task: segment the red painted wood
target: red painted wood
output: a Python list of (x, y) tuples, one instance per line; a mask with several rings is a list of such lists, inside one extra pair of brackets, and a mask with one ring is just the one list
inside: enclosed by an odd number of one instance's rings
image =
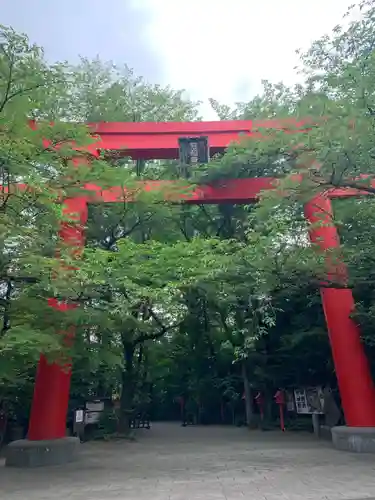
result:
[[(66, 420), (68, 407), (71, 375), (71, 363), (66, 360), (61, 363), (49, 363), (46, 357), (42, 355), (39, 361), (36, 377), (28, 431), (28, 440), (46, 440), (62, 438), (66, 436)], [(86, 199), (82, 197), (65, 200), (64, 213), (77, 223), (63, 223), (59, 233), (61, 239), (75, 251), (80, 251), (84, 245), (84, 225), (87, 221), (88, 211)], [(65, 302), (60, 302), (52, 297), (47, 303), (53, 308), (59, 311), (64, 312), (74, 309), (78, 305)], [(74, 335), (74, 328), (68, 332), (60, 332), (68, 342)]]
[(174, 122), (156, 123), (152, 122), (134, 123), (112, 123), (102, 122), (89, 125), (93, 133), (99, 137), (95, 145), (98, 149), (121, 152), (125, 156), (130, 156), (134, 158), (155, 159), (178, 159), (178, 141), (179, 137), (200, 136), (207, 136), (210, 148), (211, 155), (224, 151), (231, 143), (240, 141), (242, 137), (250, 137), (261, 139), (267, 131), (278, 130), (284, 130), (290, 133), (295, 133), (300, 130), (305, 130), (309, 120), (292, 120), (236, 121), (194, 122), (187, 123), (181, 122)]
[[(322, 302), (328, 330), (345, 419), (348, 426), (359, 427), (375, 427), (375, 389), (371, 374), (368, 360), (362, 345), (358, 326), (351, 318), (355, 305), (351, 290), (346, 288), (329, 288), (321, 287)], [(322, 251), (338, 248), (340, 244), (336, 227), (332, 223), (333, 212), (330, 199), (323, 195), (319, 195), (305, 205), (305, 215), (308, 221), (313, 225), (310, 232), (310, 238), (313, 243), (319, 246)], [(342, 263), (335, 264), (328, 258), (327, 263), (329, 276), (345, 283), (346, 277), (346, 269)]]
[[(98, 185), (88, 183), (82, 187), (86, 191), (85, 196), (90, 203), (113, 203), (126, 201), (129, 202), (134, 202), (143, 191), (156, 192), (160, 191), (160, 195), (171, 202), (176, 201), (183, 200), (187, 203), (196, 204), (203, 204), (234, 203), (243, 204), (255, 202), (263, 191), (274, 189), (277, 185), (277, 180), (269, 177), (262, 177), (258, 178), (233, 179), (219, 182), (214, 185), (200, 185), (196, 186), (179, 184), (173, 181), (152, 181), (138, 182), (131, 188), (117, 186), (109, 189), (103, 189)], [(341, 188), (339, 189), (330, 189), (326, 191), (327, 195), (330, 199), (364, 196), (370, 195), (368, 192), (350, 188)], [(14, 190), (25, 191), (29, 187), (24, 184), (19, 184), (13, 188)], [(371, 184), (375, 189), (375, 180)]]

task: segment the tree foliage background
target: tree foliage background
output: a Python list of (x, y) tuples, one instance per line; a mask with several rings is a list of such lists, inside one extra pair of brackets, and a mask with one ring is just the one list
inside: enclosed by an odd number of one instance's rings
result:
[[(120, 402), (119, 425), (126, 431), (134, 411), (151, 411), (155, 418), (179, 418), (179, 402), (183, 397), (191, 414), (202, 423), (243, 420), (250, 425), (254, 417), (253, 395), (260, 390), (266, 395), (270, 416), (272, 396), (276, 389), (328, 384), (337, 387), (319, 294), (319, 280), (325, 275), (324, 258), (309, 245), (302, 205), (316, 193), (335, 187), (360, 187), (368, 196), (335, 202), (335, 220), (342, 242), (342, 253), (350, 272), (350, 283), (357, 303), (356, 318), (360, 324), (364, 342), (374, 369), (374, 255), (374, 149), (375, 1), (367, 0), (352, 7), (343, 23), (299, 55), (303, 82), (293, 87), (265, 82), (263, 93), (233, 109), (212, 99), (211, 104), (220, 119), (254, 119), (254, 131), (262, 135), (229, 146), (225, 154), (191, 170), (191, 183), (221, 183), (227, 179), (268, 176), (278, 178), (285, 193), (265, 193), (256, 205), (190, 205), (165, 203), (164, 193), (140, 194), (134, 203), (89, 205), (86, 250), (78, 256), (62, 246), (56, 234), (62, 223), (69, 223), (60, 199), (77, 196), (77, 185), (92, 181), (103, 186), (130, 185), (142, 178), (179, 180), (184, 172), (177, 163), (91, 155), (93, 140), (83, 123), (98, 121), (182, 121), (199, 120), (199, 103), (191, 101), (182, 91), (147, 83), (125, 66), (120, 68), (109, 62), (83, 59), (76, 65), (46, 63), (41, 49), (10, 28), (2, 26), (0, 45), (0, 280), (1, 329), (0, 334), (0, 397), (18, 421), (27, 422), (36, 362), (41, 352), (55, 360), (63, 351), (74, 359), (71, 406), (90, 398), (118, 395)], [(64, 314), (47, 306), (47, 297), (64, 298), (80, 306)], [(75, 343), (67, 346), (63, 336), (55, 333), (76, 325)], [(282, 130), (277, 126), (265, 128), (263, 119), (289, 118)], [(25, 183), (28, 188), (14, 189), (15, 183)], [(69, 267), (79, 257), (78, 271)]]

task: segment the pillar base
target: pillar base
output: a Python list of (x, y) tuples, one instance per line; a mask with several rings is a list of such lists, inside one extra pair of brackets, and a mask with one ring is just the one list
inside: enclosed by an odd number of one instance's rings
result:
[(332, 441), (335, 448), (341, 450), (359, 453), (375, 453), (375, 427), (356, 427), (338, 426), (332, 428)]
[(66, 437), (60, 439), (36, 441), (31, 441), (26, 439), (22, 440), (18, 440), (10, 443), (5, 450), (6, 466), (28, 468), (51, 465), (61, 465), (75, 460), (78, 454), (80, 442), (79, 438), (73, 437)]

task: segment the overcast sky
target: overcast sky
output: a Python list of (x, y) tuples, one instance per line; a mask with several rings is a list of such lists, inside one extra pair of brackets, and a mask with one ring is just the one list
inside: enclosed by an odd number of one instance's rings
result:
[[(98, 54), (104, 59), (113, 60), (117, 63), (126, 63), (150, 81), (170, 84), (176, 88), (186, 88), (192, 97), (207, 101), (210, 96), (227, 103), (248, 98), (259, 92), (261, 80), (265, 78), (274, 81), (295, 82), (297, 77), (293, 68), (297, 61), (294, 51), (300, 47), (308, 47), (311, 41), (329, 31), (341, 21), (342, 15), (353, 0), (116, 0), (66, 0), (62, 3), (51, 0), (1, 0), (1, 23), (27, 33), (32, 40), (45, 47), (47, 58), (54, 60), (74, 60), (80, 55), (94, 57)], [(208, 107), (204, 105), (203, 112), (209, 117)]]

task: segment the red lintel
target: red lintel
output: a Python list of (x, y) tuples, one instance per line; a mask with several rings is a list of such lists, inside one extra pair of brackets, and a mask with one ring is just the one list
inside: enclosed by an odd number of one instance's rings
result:
[[(109, 203), (126, 201), (129, 202), (135, 201), (140, 192), (155, 192), (160, 191), (164, 199), (172, 201), (182, 200), (186, 203), (195, 204), (209, 204), (232, 203), (243, 204), (256, 202), (262, 192), (275, 188), (277, 184), (277, 180), (269, 177), (257, 178), (235, 179), (226, 181), (216, 185), (201, 185), (194, 188), (187, 186), (186, 189), (175, 187), (173, 181), (154, 181), (140, 182), (137, 187), (130, 189), (115, 187), (111, 189), (103, 190), (97, 185), (87, 184), (84, 188), (93, 193), (88, 196), (89, 203)], [(327, 194), (331, 199), (362, 196), (370, 193), (351, 188), (329, 189)], [(372, 185), (375, 187), (375, 180)]]
[[(275, 188), (277, 184), (277, 180), (269, 177), (257, 178), (234, 179), (219, 183), (215, 185), (184, 186), (179, 183), (177, 184), (173, 181), (152, 181), (138, 182), (130, 188), (122, 187), (115, 187), (108, 189), (102, 189), (99, 185), (93, 184), (87, 184), (82, 187), (87, 192), (84, 196), (89, 203), (101, 203), (134, 202), (142, 192), (156, 193), (160, 192), (161, 197), (167, 201), (176, 202), (180, 200), (192, 204), (209, 204), (232, 203), (243, 204), (256, 202), (262, 192)], [(368, 192), (350, 188), (343, 188), (337, 189), (332, 188), (327, 191), (328, 197), (332, 199), (339, 198), (355, 197), (369, 194)], [(16, 189), (21, 191), (25, 191), (29, 188), (24, 184), (17, 184)], [(375, 181), (373, 181), (371, 186), (375, 187)]]

